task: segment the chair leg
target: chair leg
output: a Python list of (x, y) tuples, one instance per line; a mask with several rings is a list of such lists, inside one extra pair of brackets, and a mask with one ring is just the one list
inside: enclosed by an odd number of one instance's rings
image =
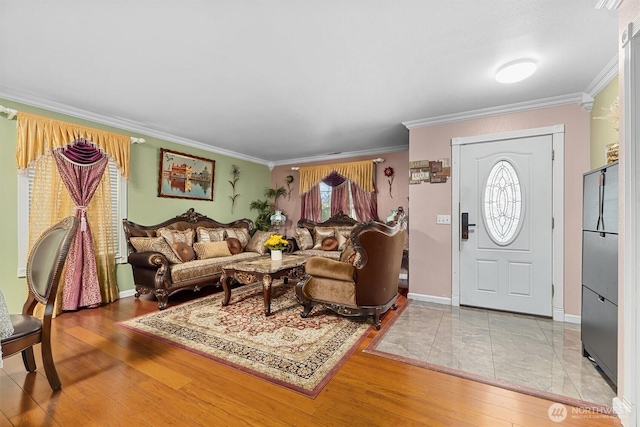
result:
[(50, 342), (44, 339), (41, 345), (42, 349), (42, 355), (43, 363), (46, 375), (50, 385), (53, 390), (61, 390), (61, 383), (56, 369), (54, 363), (51, 349)]
[(35, 372), (37, 368), (34, 356), (33, 347), (28, 347), (28, 348), (22, 351), (22, 355), (23, 361), (25, 368), (28, 372)]
[(374, 327), (377, 329), (375, 330), (380, 330), (381, 326), (380, 320), (381, 310), (378, 306), (375, 310), (373, 317), (374, 317)]
[(303, 310), (300, 315), (302, 318), (306, 318), (312, 309), (312, 304), (310, 303), (304, 303), (303, 306)]

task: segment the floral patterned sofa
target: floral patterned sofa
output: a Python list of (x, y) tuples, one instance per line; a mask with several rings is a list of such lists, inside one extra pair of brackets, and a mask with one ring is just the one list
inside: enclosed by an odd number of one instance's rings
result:
[(192, 208), (185, 213), (162, 223), (150, 226), (143, 226), (124, 219), (123, 224), (129, 252), (128, 261), (132, 267), (137, 298), (142, 294), (152, 293), (157, 297), (159, 310), (167, 307), (168, 297), (175, 292), (186, 289), (198, 290), (207, 285), (218, 285), (223, 266), (242, 260), (247, 260), (259, 257), (267, 253), (264, 243), (272, 233), (256, 231), (252, 238), (249, 233), (253, 228), (253, 222), (248, 219), (242, 219), (229, 223), (221, 223), (198, 213)]
[(316, 222), (306, 219), (300, 219), (294, 232), (294, 237), (289, 239), (290, 243), (290, 247), (288, 251), (297, 255), (314, 256), (319, 256), (339, 260), (342, 252), (348, 244), (352, 229), (358, 224), (358, 221), (340, 212), (323, 222)]

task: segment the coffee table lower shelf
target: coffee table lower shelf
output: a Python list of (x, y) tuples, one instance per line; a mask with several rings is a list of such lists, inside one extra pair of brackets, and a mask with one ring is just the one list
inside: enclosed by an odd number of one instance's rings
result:
[(220, 279), (224, 292), (223, 306), (227, 306), (230, 302), (231, 294), (230, 282), (232, 279), (242, 284), (249, 284), (262, 281), (263, 285), (264, 310), (265, 316), (270, 316), (271, 294), (271, 289), (273, 280), (283, 278), (285, 283), (290, 279), (298, 280), (302, 279), (305, 273), (304, 265), (308, 257), (296, 255), (290, 255), (284, 254), (282, 260), (276, 261), (271, 260), (270, 256), (267, 256), (252, 260), (239, 262), (225, 266)]

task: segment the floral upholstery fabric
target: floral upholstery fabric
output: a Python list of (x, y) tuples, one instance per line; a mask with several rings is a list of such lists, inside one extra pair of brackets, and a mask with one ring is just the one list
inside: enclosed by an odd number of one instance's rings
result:
[(314, 245), (313, 239), (310, 232), (307, 228), (301, 227), (297, 227), (295, 230), (295, 235), (294, 237), (298, 246), (299, 250), (304, 250), (311, 249)]
[(221, 273), (224, 266), (240, 261), (245, 261), (260, 257), (260, 254), (253, 252), (244, 252), (239, 254), (226, 257), (213, 258), (201, 260), (196, 260), (186, 263), (171, 265), (171, 277), (174, 284), (191, 279), (204, 277)]
[(197, 227), (196, 231), (197, 237), (197, 242), (210, 242), (223, 241), (225, 237), (225, 228), (213, 228)]
[(161, 236), (157, 237), (131, 237), (130, 240), (131, 244), (133, 245), (137, 252), (145, 252), (149, 251), (162, 253), (167, 259), (169, 263), (174, 264), (182, 263), (182, 261), (176, 254), (171, 246), (167, 242), (164, 237)]
[(245, 248), (245, 252), (253, 252), (258, 254), (263, 255), (267, 253), (267, 248), (263, 245), (269, 238), (273, 233), (266, 231), (256, 231), (255, 233)]
[(242, 227), (236, 227), (232, 228), (228, 228), (224, 229), (226, 238), (234, 238), (239, 240), (243, 249), (245, 248), (250, 240), (249, 232), (246, 228)]

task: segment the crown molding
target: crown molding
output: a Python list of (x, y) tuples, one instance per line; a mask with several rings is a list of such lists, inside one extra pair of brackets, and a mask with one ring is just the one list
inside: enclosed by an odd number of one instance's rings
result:
[(30, 94), (26, 94), (0, 86), (0, 98), (2, 98), (34, 107), (42, 108), (54, 112), (94, 122), (150, 137), (156, 138), (209, 152), (218, 154), (263, 165), (268, 165), (268, 161), (210, 145), (200, 142), (161, 131), (154, 130), (136, 122), (107, 116), (76, 108), (60, 103), (35, 96)]
[(585, 92), (591, 96), (594, 97), (608, 84), (619, 74), (619, 57), (617, 53), (611, 60), (604, 68), (594, 79), (589, 85), (586, 89)]
[(345, 152), (338, 154), (329, 154), (303, 158), (293, 159), (289, 159), (280, 161), (272, 162), (273, 166), (294, 165), (313, 162), (327, 161), (334, 159), (338, 159), (362, 156), (375, 156), (386, 153), (401, 151), (405, 151), (409, 149), (409, 143), (405, 145), (395, 146), (357, 151)]
[(576, 104), (583, 105), (583, 93), (575, 93), (564, 95), (517, 103), (494, 107), (480, 109), (463, 112), (410, 121), (401, 122), (409, 130), (417, 128), (482, 118), (512, 113), (551, 107), (570, 104)]

